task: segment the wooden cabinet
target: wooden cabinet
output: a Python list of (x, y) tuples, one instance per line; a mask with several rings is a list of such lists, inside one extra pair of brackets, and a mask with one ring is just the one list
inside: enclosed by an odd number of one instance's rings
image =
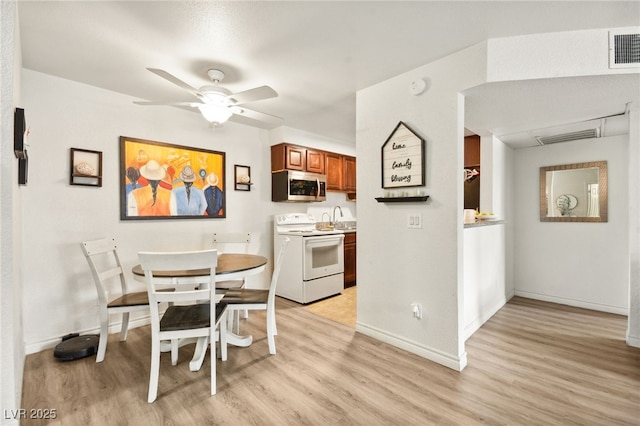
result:
[(325, 174), (325, 153), (321, 151), (313, 150), (306, 148), (306, 171), (321, 174)]
[[(464, 168), (480, 171), (480, 136), (476, 135), (464, 137)], [(480, 174), (464, 181), (464, 209), (479, 209), (480, 201)]]
[[(350, 193), (355, 193), (356, 189), (356, 158), (351, 156), (318, 150), (311, 148), (285, 143), (281, 143), (276, 145), (271, 146), (271, 168), (272, 172), (287, 170), (293, 170), (317, 173), (326, 175), (326, 189), (330, 191), (340, 191)], [(355, 195), (350, 194), (354, 196), (350, 199), (354, 199)]]
[(344, 246), (344, 282), (345, 288), (352, 286), (356, 284), (356, 232), (349, 232), (345, 233)]
[(342, 190), (349, 192), (356, 192), (356, 157), (344, 156), (343, 159), (343, 185)]
[(271, 147), (271, 171), (291, 170), (304, 171), (323, 174), (325, 173), (325, 153), (321, 151), (284, 143), (282, 143)]
[(325, 153), (326, 167), (325, 166), (326, 173), (326, 189), (328, 190), (341, 191), (343, 187), (343, 156), (339, 154), (331, 153)]
[(333, 153), (325, 153), (326, 163), (327, 190), (350, 192), (356, 192), (356, 158)]
[(476, 135), (466, 136), (464, 139), (464, 166), (469, 167), (480, 166), (480, 136)]

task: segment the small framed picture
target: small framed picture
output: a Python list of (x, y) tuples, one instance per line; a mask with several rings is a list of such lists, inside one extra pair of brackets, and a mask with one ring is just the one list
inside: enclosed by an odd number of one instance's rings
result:
[(102, 152), (75, 148), (70, 148), (70, 185), (92, 186), (101, 187), (102, 185)]
[(250, 191), (252, 185), (251, 180), (250, 167), (241, 165), (234, 165), (234, 179), (235, 185), (234, 189), (238, 191)]

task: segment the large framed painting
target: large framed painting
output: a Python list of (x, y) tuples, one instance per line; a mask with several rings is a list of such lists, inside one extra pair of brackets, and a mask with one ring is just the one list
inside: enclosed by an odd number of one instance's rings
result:
[(225, 153), (221, 152), (121, 136), (120, 141), (120, 206), (121, 220), (196, 219), (226, 218), (225, 188)]

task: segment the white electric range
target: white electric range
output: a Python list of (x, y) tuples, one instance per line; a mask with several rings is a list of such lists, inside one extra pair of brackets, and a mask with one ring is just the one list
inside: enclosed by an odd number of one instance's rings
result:
[(277, 295), (297, 302), (305, 304), (334, 295), (341, 293), (344, 288), (344, 232), (339, 230), (321, 231), (316, 229), (316, 222), (313, 215), (299, 213), (278, 214), (274, 218), (274, 253), (278, 251), (283, 238), (288, 237), (290, 241), (283, 262), (276, 290)]

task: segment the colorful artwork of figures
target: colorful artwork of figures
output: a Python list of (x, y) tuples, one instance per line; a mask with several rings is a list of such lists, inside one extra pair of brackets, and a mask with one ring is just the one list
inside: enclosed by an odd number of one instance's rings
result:
[(120, 172), (121, 220), (207, 218), (226, 218), (225, 191), (225, 153), (126, 137), (120, 137)]

